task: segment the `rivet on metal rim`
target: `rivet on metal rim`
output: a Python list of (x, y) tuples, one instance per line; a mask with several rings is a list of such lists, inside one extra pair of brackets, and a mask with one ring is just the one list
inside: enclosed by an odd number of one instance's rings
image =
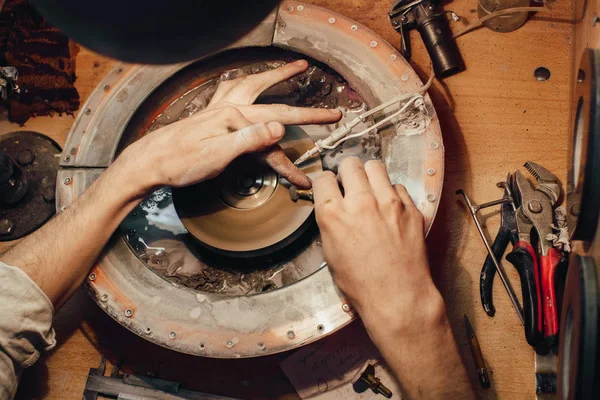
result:
[(66, 155), (63, 159), (64, 162), (69, 162), (71, 159), (72, 158), (68, 155)]
[(169, 338), (171, 339), (175, 339), (176, 337), (176, 332), (172, 331), (169, 334)]
[(393, 55), (390, 55), (390, 59), (393, 61), (394, 61), (398, 58), (397, 57), (395, 54), (391, 54)]
[(379, 44), (377, 42), (373, 40), (373, 41), (370, 42), (370, 46), (374, 48), (375, 47)]
[(440, 145), (436, 142), (432, 142), (431, 144), (431, 148), (433, 149), (437, 149), (439, 146)]
[(349, 28), (353, 31), (355, 31), (359, 28), (358, 27), (357, 25), (353, 25)]
[(125, 316), (127, 317), (131, 317), (133, 315), (133, 311), (130, 309), (126, 309), (125, 312)]
[(334, 17), (330, 17), (328, 20), (328, 22), (332, 24), (336, 22), (336, 19)]
[(111, 88), (110, 87), (107, 83), (106, 86), (105, 84), (103, 88), (106, 92), (107, 91)]
[(85, 115), (89, 115), (91, 113), (91, 109), (90, 108), (86, 108), (84, 111), (84, 112)]
[(258, 346), (261, 350), (265, 350), (266, 349), (266, 345), (262, 342), (260, 342), (259, 341)]
[(290, 12), (294, 10), (294, 7), (290, 6), (287, 7), (288, 11), (290, 11)]
[(344, 303), (342, 306), (342, 310), (345, 312), (349, 312), (351, 311), (351, 307), (348, 303)]
[(434, 168), (430, 168), (428, 169), (427, 170), (427, 174), (431, 176), (435, 174), (435, 170)]
[(200, 343), (199, 345), (199, 349), (201, 350), (205, 350), (205, 345), (204, 343)]
[(150, 335), (152, 333), (152, 329), (150, 327), (146, 327), (144, 331), (144, 332), (146, 335)]
[(77, 151), (77, 149), (78, 148), (74, 147), (70, 149), (70, 154), (74, 155)]
[(94, 273), (90, 273), (89, 275), (89, 279), (90, 281), (94, 281), (96, 278), (96, 274)]
[(67, 208), (66, 206), (62, 206), (60, 209), (61, 212), (65, 211)]
[(431, 202), (434, 202), (436, 200), (436, 196), (434, 194), (430, 194), (427, 196), (427, 200)]
[(297, 8), (298, 11), (302, 11), (304, 10), (304, 6), (302, 5), (298, 5)]
[(100, 299), (103, 303), (104, 302), (108, 301), (108, 296), (107, 294), (103, 294)]
[(288, 339), (294, 339), (296, 336), (294, 331), (291, 330), (287, 332), (287, 335)]
[(545, 67), (538, 67), (534, 72), (534, 77), (539, 81), (545, 81), (549, 79), (551, 75), (551, 73), (549, 69)]
[(230, 348), (234, 346), (234, 344), (232, 340), (228, 340), (226, 343), (226, 345), (229, 349)]
[(403, 74), (401, 77), (401, 78), (403, 81), (407, 81), (409, 78), (407, 74)]
[(65, 185), (69, 185), (72, 181), (73, 180), (69, 177), (66, 177), (63, 182)]
[(324, 325), (320, 324), (317, 327), (318, 332), (322, 332), (320, 333), (324, 332), (325, 328)]

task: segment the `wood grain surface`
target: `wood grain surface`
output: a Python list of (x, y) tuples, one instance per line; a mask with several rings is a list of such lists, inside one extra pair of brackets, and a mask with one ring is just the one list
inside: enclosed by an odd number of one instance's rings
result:
[[(484, 399), (534, 399), (533, 353), (525, 341), (523, 330), (500, 282), (496, 282), (494, 296), (497, 313), (495, 318), (487, 318), (480, 305), (478, 284), (480, 269), (486, 253), (470, 216), (455, 191), (460, 188), (465, 189), (476, 203), (499, 198), (502, 193), (494, 184), (529, 160), (540, 163), (565, 181), (569, 126), (569, 111), (572, 40), (572, 1), (551, 2), (552, 13), (535, 15), (518, 31), (505, 34), (479, 29), (457, 40), (468, 70), (441, 82), (436, 81), (430, 92), (441, 121), (446, 153), (445, 183), (439, 211), (428, 239), (430, 262), (436, 281), (446, 301), (448, 314), (474, 386), (478, 384), (463, 325), (463, 313), (468, 315), (475, 329), (490, 373), (492, 389), (478, 391)], [(188, 388), (244, 398), (269, 398), (296, 399), (297, 395), (277, 365), (286, 354), (251, 360), (213, 360), (181, 355), (143, 341), (110, 319), (80, 290), (56, 316), (57, 348), (24, 373), (17, 399), (80, 399), (89, 368), (97, 366), (103, 353), (112, 364), (120, 360), (127, 371), (142, 374), (150, 372), (160, 377), (184, 382)], [(365, 24), (397, 47), (400, 38), (386, 19), (390, 0), (309, 0), (308, 2), (329, 8)], [(77, 87), (84, 100), (114, 63), (84, 49), (77, 58)], [(22, 129), (43, 132), (63, 144), (73, 120), (73, 116), (57, 116), (50, 118), (33, 118), (23, 128), (0, 120), (0, 134)], [(424, 80), (429, 69), (429, 59), (418, 34), (413, 32), (413, 66)], [(476, 0), (455, 0), (447, 6), (469, 21), (476, 20)], [(499, 223), (497, 210), (483, 212), (490, 238), (494, 236)], [(533, 74), (538, 66), (546, 66), (551, 72), (550, 80), (543, 82), (535, 80)], [(507, 262), (506, 269), (514, 286), (519, 289), (518, 276)], [(465, 22), (452, 23), (456, 32)]]

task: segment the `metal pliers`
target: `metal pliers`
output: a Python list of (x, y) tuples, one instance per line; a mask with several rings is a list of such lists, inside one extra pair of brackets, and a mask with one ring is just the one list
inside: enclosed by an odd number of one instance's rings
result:
[[(557, 177), (541, 166), (532, 162), (526, 162), (525, 167), (537, 179), (537, 186), (535, 190), (530, 183), (520, 171), (516, 171), (514, 178), (520, 203), (516, 214), (519, 233), (519, 241), (513, 249), (513, 254), (517, 249), (523, 255), (523, 249), (532, 255), (533, 263), (533, 271), (536, 284), (538, 313), (532, 317), (536, 322), (538, 332), (548, 344), (554, 345), (558, 335), (558, 316), (555, 285), (556, 269), (561, 260), (560, 252), (556, 249), (548, 238), (553, 232), (552, 227), (554, 220), (554, 208), (561, 194), (561, 188)], [(533, 227), (539, 240), (539, 266), (536, 257), (536, 252), (527, 237), (531, 232)], [(518, 269), (527, 263), (526, 257), (519, 255), (512, 257), (510, 253), (507, 258)]]

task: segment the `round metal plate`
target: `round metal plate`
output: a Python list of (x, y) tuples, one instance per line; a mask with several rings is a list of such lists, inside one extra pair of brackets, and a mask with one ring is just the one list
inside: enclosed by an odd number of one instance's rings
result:
[[(114, 235), (92, 271), (87, 282), (92, 296), (105, 311), (121, 324), (150, 341), (180, 352), (213, 357), (250, 357), (288, 350), (316, 340), (343, 327), (357, 316), (345, 304), (345, 300), (334, 284), (329, 269), (322, 266), (323, 258), (318, 239), (307, 242), (302, 250), (269, 266), (284, 273), (304, 266), (313, 272), (278, 289), (249, 295), (212, 293), (195, 290), (161, 277), (139, 258), (122, 236)], [(284, 1), (272, 20), (233, 47), (270, 46), (286, 49), (324, 63), (339, 73), (370, 107), (420, 88), (423, 83), (410, 66), (391, 45), (365, 27), (343, 16), (325, 9), (293, 1)], [(127, 145), (121, 139), (128, 125), (147, 123), (133, 117), (148, 99), (164, 106), (154, 111), (156, 119), (175, 99), (171, 94), (161, 92), (161, 86), (171, 77), (186, 68), (188, 63), (160, 67), (123, 65), (112, 71), (92, 94), (77, 118), (67, 141), (68, 160), (64, 153), (60, 164), (68, 168), (59, 174), (73, 177), (73, 185), (59, 188), (59, 207), (69, 204), (111, 163), (120, 145)], [(428, 130), (416, 135), (398, 125), (390, 125), (364, 140), (377, 142), (366, 154), (361, 153), (364, 146), (349, 147), (323, 157), (323, 166), (334, 171), (345, 156), (357, 155), (365, 159), (382, 158), (393, 183), (404, 184), (424, 216), (427, 232), (433, 221), (441, 193), (443, 178), (443, 144), (438, 121), (430, 99), (426, 96), (426, 105), (432, 118)], [(168, 243), (176, 243), (183, 257), (191, 257), (201, 264), (206, 258), (173, 234)], [(172, 206), (169, 191), (163, 191), (156, 199), (157, 211), (168, 213)], [(330, 132), (310, 132), (306, 131), (314, 140), (322, 138)], [(194, 88), (213, 78), (199, 74)], [(216, 56), (197, 62), (199, 66), (210, 66)], [(160, 249), (149, 249), (156, 257)]]
[[(192, 235), (203, 244), (233, 256), (250, 256), (249, 252), (264, 251), (267, 247), (273, 251), (281, 249), (277, 245), (303, 227), (313, 212), (313, 203), (306, 201), (292, 201), (287, 186), (280, 184), (278, 175), (266, 165), (260, 164), (251, 155), (234, 160), (219, 177), (215, 179), (191, 186), (173, 190), (173, 199), (176, 211), (183, 224)], [(289, 127), (279, 144), (290, 159), (294, 159), (315, 146), (312, 140), (300, 127)], [(322, 170), (320, 157), (313, 157), (312, 161), (304, 164), (302, 170), (310, 177)]]

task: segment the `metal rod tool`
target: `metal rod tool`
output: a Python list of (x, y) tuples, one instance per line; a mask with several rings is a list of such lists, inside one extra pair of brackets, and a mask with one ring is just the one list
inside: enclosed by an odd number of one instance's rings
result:
[(477, 214), (480, 209), (510, 201), (509, 199), (505, 199), (489, 202), (482, 205), (473, 205), (467, 194), (461, 189), (455, 193), (463, 196), (466, 202), (486, 249), (495, 266), (499, 276), (507, 292), (511, 302), (522, 324), (524, 324), (524, 319), (522, 310), (517, 297), (509, 281), (503, 268), (497, 259), (485, 235), (478, 217)]

